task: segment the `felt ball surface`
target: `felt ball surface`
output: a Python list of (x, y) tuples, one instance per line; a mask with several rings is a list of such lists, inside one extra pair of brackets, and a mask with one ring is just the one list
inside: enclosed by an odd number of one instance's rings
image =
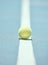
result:
[(19, 34), (20, 38), (27, 39), (30, 37), (32, 32), (30, 28), (23, 28), (19, 30)]

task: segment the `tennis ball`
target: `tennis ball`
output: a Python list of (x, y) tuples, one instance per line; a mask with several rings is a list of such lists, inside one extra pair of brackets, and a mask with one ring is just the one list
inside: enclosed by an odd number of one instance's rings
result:
[(21, 28), (18, 33), (19, 33), (20, 38), (27, 39), (30, 37), (32, 32), (30, 28)]

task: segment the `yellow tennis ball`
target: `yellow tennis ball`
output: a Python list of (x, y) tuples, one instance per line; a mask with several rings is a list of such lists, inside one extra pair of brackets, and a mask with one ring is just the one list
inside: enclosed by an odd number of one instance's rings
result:
[(20, 38), (27, 39), (30, 37), (32, 32), (30, 28), (22, 28), (19, 30), (19, 34)]

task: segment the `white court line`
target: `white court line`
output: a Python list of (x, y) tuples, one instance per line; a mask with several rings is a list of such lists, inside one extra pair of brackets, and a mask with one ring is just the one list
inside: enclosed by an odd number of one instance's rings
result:
[(30, 0), (22, 0), (22, 4), (21, 13), (21, 28), (29, 27), (30, 29)]
[(33, 50), (32, 41), (30, 40), (20, 40), (19, 43), (19, 49), (18, 54), (17, 65), (36, 65), (34, 54)]
[[(33, 40), (20, 40), (19, 43), (19, 48), (17, 61), (17, 65), (36, 65), (34, 54), (33, 50), (32, 41)], [(21, 12), (22, 10), (21, 15), (21, 27), (19, 28), (26, 28), (24, 29), (28, 28), (31, 28), (30, 23), (30, 2), (29, 4), (30, 0), (22, 0), (22, 8)]]

